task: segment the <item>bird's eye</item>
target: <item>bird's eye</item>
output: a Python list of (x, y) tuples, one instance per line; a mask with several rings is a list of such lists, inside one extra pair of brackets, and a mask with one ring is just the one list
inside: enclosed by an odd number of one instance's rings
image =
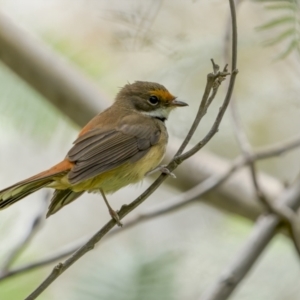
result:
[(153, 95), (151, 95), (148, 100), (148, 102), (152, 105), (157, 105), (159, 101), (157, 96)]

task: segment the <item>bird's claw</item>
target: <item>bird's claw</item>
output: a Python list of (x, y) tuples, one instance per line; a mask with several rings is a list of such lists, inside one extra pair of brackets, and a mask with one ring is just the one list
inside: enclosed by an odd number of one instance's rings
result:
[(118, 213), (119, 212), (112, 209), (109, 209), (109, 213), (111, 216), (116, 222), (119, 227), (122, 227), (123, 225), (120, 220)]
[(167, 165), (161, 165), (152, 170), (147, 173), (146, 175), (150, 175), (154, 173), (159, 171), (160, 172), (169, 176), (173, 178), (176, 178), (176, 175), (168, 169)]
[(165, 174), (175, 179), (176, 177), (176, 175), (168, 169), (166, 165), (162, 165), (160, 169), (161, 173)]

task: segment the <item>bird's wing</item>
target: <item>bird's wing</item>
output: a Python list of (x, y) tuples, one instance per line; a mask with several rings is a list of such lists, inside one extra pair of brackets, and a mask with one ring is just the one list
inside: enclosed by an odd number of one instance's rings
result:
[(138, 160), (146, 154), (152, 146), (158, 142), (161, 134), (159, 127), (154, 124), (151, 120), (143, 122), (143, 124), (139, 124), (137, 117), (129, 116), (124, 118), (116, 128), (108, 130), (101, 128), (93, 129), (79, 137), (74, 143), (75, 144), (68, 153), (67, 158), (75, 164), (69, 173), (68, 178), (71, 184), (76, 184), (110, 170), (116, 168), (129, 161), (134, 162)]

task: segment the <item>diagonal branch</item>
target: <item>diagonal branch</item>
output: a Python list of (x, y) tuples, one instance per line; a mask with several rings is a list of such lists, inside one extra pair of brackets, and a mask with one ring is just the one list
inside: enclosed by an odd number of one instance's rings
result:
[[(270, 215), (261, 216), (258, 220), (250, 236), (243, 247), (238, 254), (233, 257), (235, 257), (231, 264), (227, 268), (220, 276), (214, 284), (201, 296), (200, 300), (225, 300), (230, 296), (238, 284), (246, 275), (257, 260), (265, 248), (272, 239), (281, 223), (281, 219), (277, 215), (269, 214)], [(294, 211), (298, 209), (300, 205), (300, 180), (298, 179), (295, 183), (283, 192), (275, 201), (281, 204), (285, 205)]]
[(103, 110), (108, 106), (108, 102), (101, 94), (96, 86), (88, 80), (75, 68), (61, 59), (47, 47), (29, 33), (12, 22), (8, 16), (0, 12), (0, 58), (4, 63), (42, 95), (51, 101), (51, 103), (62, 111), (66, 115), (80, 125), (83, 126), (99, 111)]

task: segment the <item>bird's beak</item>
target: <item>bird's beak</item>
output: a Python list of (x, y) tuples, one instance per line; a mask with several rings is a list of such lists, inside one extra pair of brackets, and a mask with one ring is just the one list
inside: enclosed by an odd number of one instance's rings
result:
[(181, 107), (188, 106), (188, 104), (182, 101), (181, 101), (174, 99), (171, 103), (172, 106)]

